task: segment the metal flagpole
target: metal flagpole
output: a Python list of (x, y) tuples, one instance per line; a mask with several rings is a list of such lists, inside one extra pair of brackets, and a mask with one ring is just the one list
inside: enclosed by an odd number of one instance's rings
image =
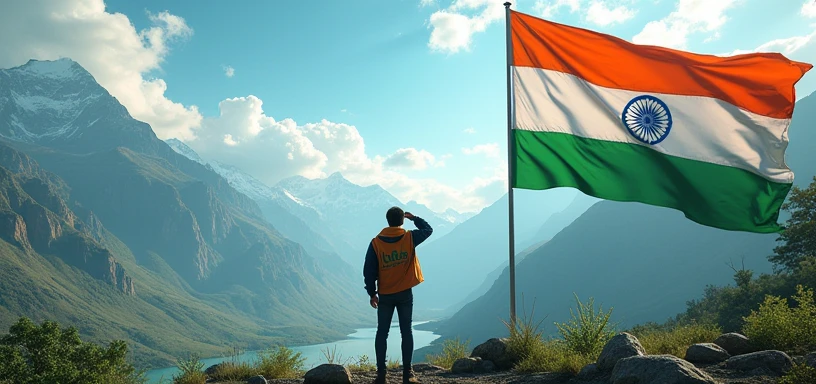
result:
[(512, 131), (513, 127), (512, 120), (512, 105), (511, 68), (513, 56), (512, 51), (510, 6), (511, 2), (505, 2), (504, 5), (506, 9), (506, 40), (507, 62), (507, 116), (508, 128), (507, 132), (508, 156), (508, 174), (509, 236), (509, 267), (510, 289), (510, 323), (514, 328), (516, 324), (515, 285), (514, 223), (514, 201), (512, 177), (513, 176), (512, 161), (512, 155), (513, 151), (512, 144)]

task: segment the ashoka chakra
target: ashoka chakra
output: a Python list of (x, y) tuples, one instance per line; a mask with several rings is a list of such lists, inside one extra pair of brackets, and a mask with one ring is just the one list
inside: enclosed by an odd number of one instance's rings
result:
[(622, 117), (622, 121), (624, 125), (633, 137), (644, 143), (652, 145), (659, 143), (665, 139), (670, 132), (672, 125), (672, 117), (668, 107), (662, 100), (650, 95), (642, 95), (632, 99), (623, 110)]

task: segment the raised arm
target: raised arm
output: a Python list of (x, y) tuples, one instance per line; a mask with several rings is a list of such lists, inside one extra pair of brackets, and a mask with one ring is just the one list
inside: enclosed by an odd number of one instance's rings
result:
[(432, 227), (423, 219), (419, 217), (410, 214), (410, 218), (407, 214), (406, 217), (413, 221), (417, 229), (411, 231), (412, 236), (414, 244), (414, 246), (418, 246), (434, 233)]

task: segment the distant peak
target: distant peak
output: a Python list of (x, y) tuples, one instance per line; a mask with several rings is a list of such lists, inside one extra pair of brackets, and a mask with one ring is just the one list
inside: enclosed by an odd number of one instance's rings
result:
[(69, 58), (61, 58), (54, 60), (46, 60), (30, 59), (26, 64), (11, 69), (17, 72), (28, 74), (34, 76), (54, 78), (78, 78), (85, 77), (92, 78), (91, 74), (77, 62)]
[(338, 171), (336, 171), (329, 175), (327, 179), (336, 180), (345, 180), (345, 179), (342, 174)]

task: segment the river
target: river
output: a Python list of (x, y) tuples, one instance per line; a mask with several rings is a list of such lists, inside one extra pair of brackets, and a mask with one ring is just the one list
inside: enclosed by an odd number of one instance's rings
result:
[[(296, 352), (300, 352), (305, 361), (304, 365), (307, 370), (310, 368), (326, 362), (324, 353), (327, 349), (343, 359), (356, 358), (362, 355), (367, 355), (371, 363), (375, 363), (375, 357), (374, 340), (376, 332), (376, 328), (357, 329), (355, 333), (348, 335), (346, 339), (334, 342), (296, 347), (290, 348)], [(387, 352), (388, 358), (401, 361), (400, 345), (401, 341), (398, 323), (394, 322), (389, 332)], [(176, 366), (148, 371), (146, 375), (150, 384), (172, 383), (172, 376), (178, 372)], [(428, 346), (440, 336), (432, 332), (413, 329), (415, 350)], [(239, 361), (255, 361), (257, 357), (257, 351), (243, 353), (238, 357)], [(230, 358), (219, 358), (202, 359), (205, 368)], [(423, 322), (414, 322), (413, 326), (425, 323)], [(415, 355), (415, 360), (420, 357)]]

